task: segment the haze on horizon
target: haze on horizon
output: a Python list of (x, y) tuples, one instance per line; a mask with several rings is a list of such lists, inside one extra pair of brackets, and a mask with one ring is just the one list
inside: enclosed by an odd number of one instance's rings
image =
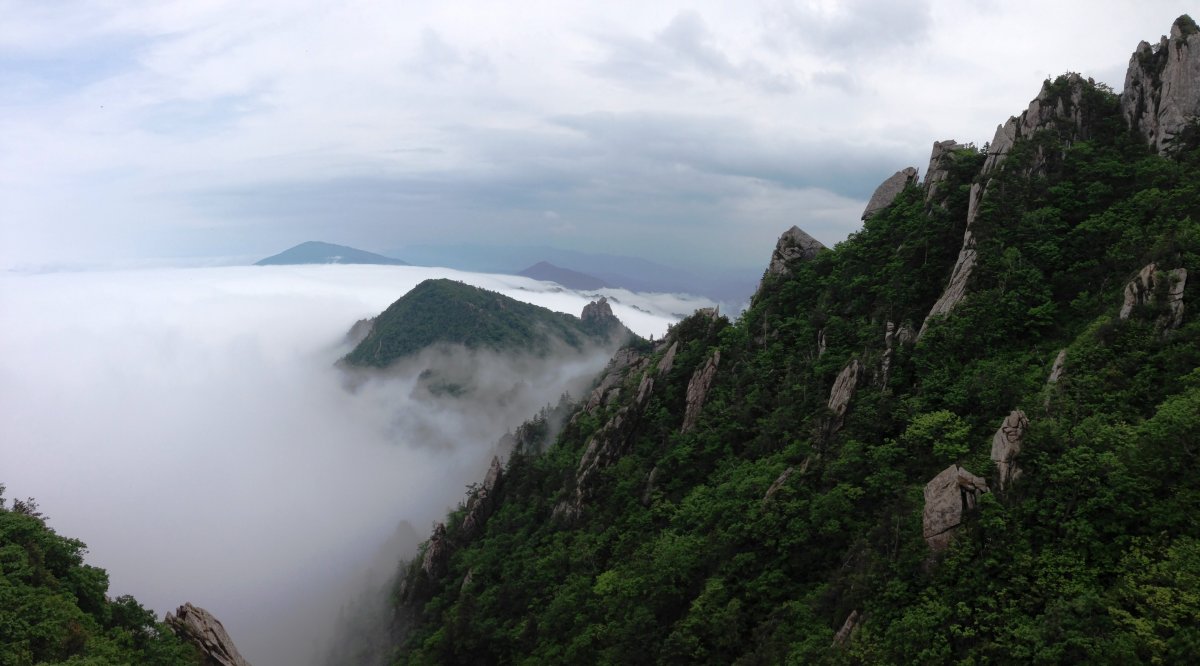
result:
[(796, 223), (829, 245), (857, 229), (863, 204), (880, 180), (908, 164), (924, 169), (933, 140), (989, 141), (996, 124), (1024, 109), (1042, 79), (1073, 69), (1120, 89), (1129, 54), (1141, 39), (1154, 40), (1190, 3), (1165, 1), (959, 3), (950, 0), (642, 3), (300, 2), (277, 0), (108, 3), (90, 0), (47, 3), (0, 1), (0, 77), (0, 268), (148, 262), (250, 262), (306, 240), (324, 240), (400, 257), (408, 244), (540, 245), (644, 257), (688, 269), (711, 265), (761, 268), (764, 254), (782, 230)]

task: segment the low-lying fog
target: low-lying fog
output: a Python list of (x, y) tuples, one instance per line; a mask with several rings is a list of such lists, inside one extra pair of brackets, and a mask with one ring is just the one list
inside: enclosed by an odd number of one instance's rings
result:
[[(456, 403), (415, 401), (410, 379), (372, 379), (349, 391), (334, 363), (346, 350), (343, 337), (355, 320), (375, 315), (426, 277), (451, 277), (576, 316), (592, 297), (519, 277), (471, 274), (444, 269), (372, 266), (285, 266), (0, 275), (0, 478), (10, 497), (34, 496), (56, 530), (89, 544), (88, 562), (109, 570), (112, 596), (129, 593), (161, 614), (188, 600), (220, 617), (246, 658), (256, 665), (310, 663), (321, 649), (356, 576), (387, 546), (386, 562), (412, 553), (414, 533), (423, 540), (434, 522), (462, 498), (466, 485), (480, 480), (498, 438), (568, 389), (578, 398), (584, 384), (607, 360), (600, 352), (575, 358), (569, 363), (526, 364), (510, 382), (503, 374), (517, 372), (499, 359), (479, 359), (502, 388), (522, 382), (510, 399)], [(710, 304), (684, 297), (605, 291), (622, 321), (641, 336), (662, 336), (673, 316)]]

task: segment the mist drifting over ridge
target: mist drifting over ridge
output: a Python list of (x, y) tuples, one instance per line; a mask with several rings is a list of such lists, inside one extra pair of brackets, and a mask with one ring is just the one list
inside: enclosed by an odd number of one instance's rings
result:
[[(527, 374), (515, 399), (483, 409), (453, 409), (445, 403), (413, 402), (411, 380), (370, 380), (349, 393), (334, 363), (346, 350), (343, 337), (353, 321), (374, 315), (426, 277), (451, 277), (542, 306), (577, 314), (590, 297), (519, 277), (482, 275), (427, 268), (362, 266), (293, 266), (190, 269), (0, 276), (0, 338), (7, 352), (0, 361), (0, 390), (7, 407), (0, 416), (0, 462), (11, 496), (36, 496), (54, 528), (89, 544), (88, 562), (109, 570), (112, 595), (131, 594), (160, 614), (190, 600), (216, 613), (252, 664), (303, 663), (315, 655), (346, 591), (343, 581), (365, 566), (406, 522), (421, 534), (481, 476), (498, 438), (569, 387), (577, 389), (608, 360), (601, 354), (518, 369)], [(673, 314), (709, 304), (674, 296), (644, 296), (606, 290), (618, 317), (642, 336), (663, 334)], [(480, 358), (499, 388), (513, 384), (501, 373), (514, 371), (503, 359)]]

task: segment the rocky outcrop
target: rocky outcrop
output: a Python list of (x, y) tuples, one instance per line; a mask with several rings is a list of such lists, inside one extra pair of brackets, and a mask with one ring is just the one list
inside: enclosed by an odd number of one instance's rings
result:
[(715, 350), (705, 363), (693, 373), (687, 388), (685, 413), (680, 433), (685, 433), (691, 430), (695, 425), (717, 371), (720, 360), (720, 350)]
[(827, 405), (836, 417), (841, 418), (846, 413), (850, 401), (853, 396), (862, 372), (862, 367), (858, 359), (852, 359), (850, 363), (845, 366), (834, 382)]
[(370, 333), (373, 327), (375, 318), (365, 318), (359, 320), (350, 328), (345, 337), (345, 343), (350, 346), (356, 346), (362, 342)]
[(1129, 318), (1135, 307), (1154, 304), (1157, 298), (1157, 293), (1161, 288), (1165, 293), (1165, 304), (1167, 311), (1159, 320), (1159, 326), (1169, 329), (1176, 328), (1182, 324), (1184, 312), (1183, 294), (1186, 286), (1187, 270), (1183, 268), (1166, 271), (1158, 271), (1156, 263), (1149, 263), (1125, 286), (1123, 303), (1118, 316), (1123, 320)]
[(1196, 23), (1186, 16), (1181, 16), (1171, 27), (1170, 36), (1163, 36), (1155, 47), (1143, 40), (1131, 56), (1120, 101), (1121, 111), (1131, 129), (1141, 135), (1158, 152), (1162, 152), (1187, 123), (1200, 114), (1200, 36)]
[(660, 378), (666, 375), (673, 367), (674, 360), (678, 349), (678, 342), (674, 340), (657, 365), (657, 374)]
[(856, 610), (852, 610), (837, 633), (835, 635), (833, 645), (839, 647), (845, 646), (860, 623), (860, 613)]
[(1047, 379), (1047, 384), (1057, 384), (1063, 373), (1065, 361), (1067, 353), (1067, 349), (1063, 349), (1058, 352), (1052, 366), (1051, 371)]
[[(918, 334), (918, 339), (924, 334), (935, 317), (948, 315), (965, 297), (967, 286), (977, 260), (976, 244), (971, 228), (977, 216), (988, 189), (988, 176), (1002, 164), (1017, 141), (1031, 137), (1040, 130), (1053, 128), (1061, 131), (1069, 141), (1087, 137), (1089, 132), (1083, 109), (1083, 99), (1085, 87), (1094, 84), (1090, 79), (1086, 81), (1076, 73), (1066, 76), (1065, 91), (1057, 83), (1045, 82), (1038, 95), (1020, 116), (1012, 117), (998, 128), (988, 148), (988, 155), (981, 170), (980, 179), (972, 185), (969, 196), (966, 226), (960, 251), (946, 287), (927, 315)], [(1044, 170), (1048, 158), (1040, 150), (1026, 170), (1030, 175)]]
[(205, 666), (249, 666), (248, 662), (242, 657), (220, 621), (209, 612), (190, 603), (184, 603), (173, 613), (167, 613), (164, 622), (177, 636), (196, 647), (202, 655)]
[(469, 539), (481, 532), (484, 524), (493, 512), (495, 508), (495, 495), (503, 474), (501, 465), (498, 457), (493, 458), (483, 483), (472, 494), (466, 506), (466, 513), (462, 525), (462, 531), (464, 538)]
[(587, 323), (607, 325), (615, 322), (619, 323), (619, 319), (614, 314), (606, 297), (602, 297), (596, 301), (591, 302), (584, 307), (580, 316), (581, 321)]
[(1020, 476), (1021, 471), (1015, 462), (1016, 456), (1020, 453), (1029, 421), (1024, 412), (1020, 410), (1013, 410), (1004, 420), (993, 438), (990, 456), (997, 469), (998, 489), (1002, 491)]
[(817, 358), (820, 358), (825, 353), (827, 346), (827, 342), (824, 328), (817, 331)]
[(788, 480), (794, 472), (794, 468), (790, 466), (784, 470), (768, 488), (762, 500), (764, 504), (770, 501), (778, 491)]
[(879, 385), (886, 388), (890, 377), (890, 373), (896, 349), (900, 346), (912, 344), (915, 340), (915, 335), (910, 327), (905, 324), (897, 328), (894, 322), (888, 321), (885, 326), (884, 341), (884, 351), (881, 359), (880, 372), (878, 378)]
[(917, 183), (918, 173), (914, 167), (908, 167), (897, 172), (885, 180), (877, 187), (862, 214), (861, 219), (865, 220), (871, 216), (889, 206), (895, 199), (908, 185)]
[(444, 523), (438, 523), (428, 543), (422, 560), (421, 569), (430, 579), (437, 579), (444, 575), (448, 568), (450, 552), (450, 545)]
[(795, 225), (781, 235), (774, 250), (766, 275), (777, 276), (787, 275), (789, 271), (788, 262), (811, 259), (826, 247)]
[(655, 482), (658, 472), (658, 467), (654, 466), (647, 475), (640, 498), (640, 503), (645, 507), (649, 507), (652, 503), (655, 486)]
[(949, 544), (954, 533), (969, 511), (975, 508), (979, 497), (989, 490), (985, 480), (973, 474), (956, 464), (952, 464), (928, 482), (924, 489), (923, 536), (930, 548), (935, 552), (943, 551)]
[(600, 381), (592, 391), (584, 405), (583, 411), (589, 414), (595, 414), (601, 407), (612, 403), (619, 397), (622, 380), (633, 367), (642, 364), (645, 360), (641, 354), (630, 348), (624, 348), (617, 351), (610, 360), (604, 371)]
[(934, 142), (924, 180), (923, 185), (926, 190), (925, 202), (930, 202), (936, 197), (939, 184), (948, 178), (949, 173), (947, 169), (943, 168), (943, 159), (961, 147), (955, 140), (943, 140), (945, 141)]

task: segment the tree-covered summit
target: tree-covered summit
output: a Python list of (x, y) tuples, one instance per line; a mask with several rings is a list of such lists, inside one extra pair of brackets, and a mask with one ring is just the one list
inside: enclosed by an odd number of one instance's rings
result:
[(607, 317), (589, 317), (584, 319), (519, 301), (498, 293), (449, 279), (431, 279), (423, 281), (395, 302), (374, 319), (368, 334), (344, 359), (351, 365), (381, 368), (435, 344), (456, 344), (470, 348), (544, 356), (564, 346), (577, 351), (588, 345), (607, 345), (633, 336), (608, 310)]

